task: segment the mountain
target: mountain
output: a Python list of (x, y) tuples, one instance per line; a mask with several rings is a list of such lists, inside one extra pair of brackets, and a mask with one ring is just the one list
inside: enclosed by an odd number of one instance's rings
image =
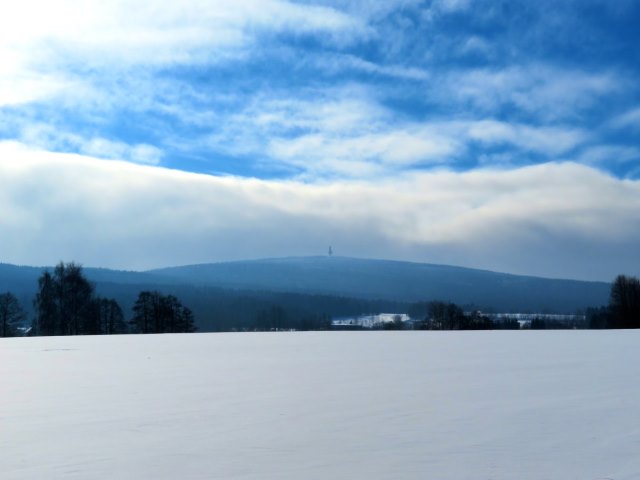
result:
[(551, 279), (507, 274), (467, 268), (420, 263), (324, 256), (320, 257), (297, 257), (227, 262), (157, 269), (145, 272), (170, 281), (228, 288), (326, 294), (410, 302), (438, 299), (488, 309), (503, 311), (563, 312), (570, 313), (591, 306), (607, 304), (610, 287), (609, 283)]
[[(279, 328), (309, 329), (325, 325), (328, 318), (338, 316), (353, 316), (365, 313), (405, 311), (407, 305), (400, 302), (381, 300), (371, 300), (319, 294), (275, 291), (266, 286), (255, 290), (223, 288), (168, 276), (144, 272), (135, 272), (90, 268), (83, 268), (84, 274), (95, 285), (97, 294), (107, 298), (114, 298), (123, 308), (126, 318), (132, 318), (132, 309), (139, 292), (146, 290), (158, 290), (164, 294), (173, 294), (184, 304), (193, 310), (199, 331), (226, 331), (237, 329), (269, 328), (274, 320)], [(28, 315), (27, 324), (34, 317), (33, 300), (37, 291), (38, 278), (48, 267), (35, 267), (0, 264), (0, 293), (9, 291), (15, 294)]]
[[(573, 313), (591, 306), (607, 304), (610, 287), (608, 283), (549, 279), (515, 275), (451, 266), (407, 262), (336, 257), (295, 257), (218, 263), (157, 269), (144, 272), (119, 271), (106, 269), (84, 268), (85, 276), (95, 284), (98, 295), (118, 300), (128, 318), (138, 293), (143, 290), (158, 290), (165, 294), (173, 294), (193, 310), (201, 331), (229, 330), (235, 328), (255, 328), (257, 318), (267, 318), (278, 308), (283, 308), (288, 320), (316, 324), (323, 318), (385, 311), (404, 312), (412, 302), (435, 300), (451, 301), (467, 308), (477, 308), (487, 311)], [(0, 292), (12, 291), (31, 315), (38, 277), (46, 268), (0, 264)]]

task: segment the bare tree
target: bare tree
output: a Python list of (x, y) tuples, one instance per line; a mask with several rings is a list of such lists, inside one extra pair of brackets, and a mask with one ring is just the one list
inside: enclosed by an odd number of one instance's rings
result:
[(139, 295), (137, 300), (133, 308), (134, 315), (130, 323), (133, 331), (139, 333), (190, 333), (196, 330), (193, 314), (190, 309), (184, 307), (178, 299), (172, 295), (163, 295), (157, 291), (142, 291)]
[(15, 296), (15, 295), (10, 292), (0, 294), (0, 332), (2, 337), (14, 336), (16, 333), (16, 326), (24, 321), (25, 317), (24, 310)]
[(122, 312), (115, 300), (99, 298), (94, 295), (94, 286), (84, 275), (81, 266), (72, 262), (66, 264), (61, 262), (55, 268), (53, 272), (45, 271), (38, 280), (38, 290), (34, 302), (36, 317), (34, 324), (36, 335), (84, 335), (123, 333), (127, 331)]

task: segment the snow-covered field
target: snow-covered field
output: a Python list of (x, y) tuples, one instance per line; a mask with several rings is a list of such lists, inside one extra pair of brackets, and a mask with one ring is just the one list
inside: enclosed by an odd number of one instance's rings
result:
[(640, 479), (640, 331), (406, 332), (256, 333), (0, 339), (0, 479), (60, 479), (318, 479), (599, 480)]

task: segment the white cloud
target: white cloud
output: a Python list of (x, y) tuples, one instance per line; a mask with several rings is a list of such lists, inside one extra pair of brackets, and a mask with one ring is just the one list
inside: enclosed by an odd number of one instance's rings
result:
[(464, 149), (464, 145), (455, 132), (436, 124), (420, 123), (404, 121), (382, 106), (365, 91), (357, 88), (347, 88), (308, 92), (308, 98), (283, 98), (258, 96), (239, 113), (230, 117), (217, 134), (208, 138), (211, 147), (235, 154), (254, 155), (265, 155), (273, 162), (295, 167), (312, 176), (336, 175), (351, 177), (369, 177), (420, 164), (432, 165), (446, 163)]
[[(214, 58), (218, 50), (245, 46), (253, 41), (256, 30), (322, 33), (339, 36), (358, 36), (366, 33), (366, 27), (357, 20), (333, 8), (297, 4), (281, 0), (194, 0), (178, 3), (167, 1), (145, 2), (133, 0), (120, 0), (111, 2), (67, 0), (44, 2), (40, 0), (25, 0), (4, 9), (0, 22), (0, 38), (18, 51), (25, 49), (32, 54), (34, 48), (53, 44), (57, 50), (80, 55), (93, 62), (130, 61), (143, 64), (172, 63), (204, 56)], [(107, 57), (90, 58), (100, 53)]]
[(306, 177), (328, 176), (365, 177), (378, 176), (417, 166), (432, 166), (453, 164), (473, 146), (514, 148), (521, 155), (540, 154), (552, 159), (560, 158), (583, 144), (589, 136), (582, 129), (565, 126), (543, 126), (504, 122), (492, 119), (464, 120), (427, 120), (422, 122), (400, 117), (393, 111), (382, 106), (372, 93), (363, 88), (348, 88), (311, 91), (299, 98), (258, 95), (236, 114), (227, 118), (216, 133), (207, 139), (210, 147), (227, 153), (267, 157), (271, 162), (294, 167)]
[(30, 146), (46, 150), (62, 152), (76, 152), (84, 155), (107, 159), (123, 160), (138, 163), (153, 165), (160, 164), (163, 154), (162, 150), (154, 146), (142, 143), (130, 145), (120, 141), (111, 140), (101, 137), (85, 137), (72, 133), (59, 130), (50, 125), (37, 123), (24, 125), (20, 134), (20, 140)]
[(463, 10), (467, 10), (471, 5), (473, 0), (435, 0), (432, 5), (432, 8), (445, 12), (451, 12)]
[[(459, 151), (460, 147), (452, 138), (440, 136), (425, 129), (391, 129), (386, 131), (357, 135), (352, 137), (328, 136), (321, 134), (312, 134), (290, 139), (278, 139), (270, 142), (268, 150), (272, 157), (304, 168), (308, 171), (325, 172), (343, 164), (348, 167), (351, 161), (371, 163), (374, 169), (376, 163), (391, 170), (395, 167), (405, 167), (422, 163), (442, 163)], [(350, 172), (348, 168), (343, 171), (338, 171), (334, 173), (358, 174), (361, 172)]]
[(387, 64), (375, 63), (353, 55), (343, 54), (328, 55), (320, 56), (316, 62), (319, 68), (326, 72), (339, 73), (348, 70), (354, 70), (372, 74), (395, 78), (419, 81), (428, 81), (431, 77), (430, 73), (424, 69), (411, 66), (407, 66), (399, 64)]
[(591, 165), (605, 164), (606, 163), (616, 165), (636, 160), (640, 160), (640, 148), (621, 145), (598, 145), (587, 148), (579, 155), (579, 162)]
[(136, 163), (155, 165), (159, 164), (162, 158), (163, 154), (161, 150), (154, 146), (146, 144), (139, 144), (129, 145), (122, 142), (113, 141), (97, 137), (99, 138), (92, 138), (80, 145), (79, 151), (83, 154), (100, 158), (115, 159), (125, 160)]
[(479, 141), (486, 144), (510, 144), (528, 152), (538, 152), (554, 157), (568, 152), (586, 140), (587, 134), (583, 131), (575, 128), (557, 127), (541, 127), (502, 122), (493, 120), (482, 120), (474, 122), (468, 122), (468, 135), (470, 139)]
[(430, 23), (434, 23), (442, 17), (442, 16), (454, 13), (462, 12), (468, 10), (471, 6), (473, 2), (472, 0), (433, 0), (423, 7), (422, 16), (423, 21)]
[(612, 127), (621, 129), (628, 128), (634, 130), (640, 130), (640, 107), (636, 107), (614, 118), (610, 123)]
[[(120, 0), (107, 2), (95, 0), (63, 0), (52, 2), (25, 0), (0, 7), (0, 79), (0, 91), (10, 88), (12, 95), (0, 94), (0, 105), (30, 102), (56, 93), (72, 82), (90, 81), (86, 77), (88, 71), (119, 71), (142, 66), (161, 67), (179, 64), (212, 63), (231, 58), (242, 57), (263, 33), (322, 34), (324, 41), (343, 43), (369, 35), (368, 27), (359, 20), (333, 8), (298, 4), (280, 0), (191, 0), (187, 2)], [(85, 72), (73, 79), (68, 78), (75, 69)]]
[(364, 131), (374, 131), (382, 125), (390, 113), (376, 102), (365, 90), (357, 88), (344, 88), (340, 89), (312, 90), (307, 95), (299, 98), (288, 95), (280, 97), (271, 97), (262, 95), (256, 96), (242, 112), (234, 119), (241, 125), (256, 126), (280, 133), (284, 133), (293, 130), (305, 129), (316, 132), (327, 132), (349, 134)]
[(36, 101), (50, 97), (60, 93), (69, 87), (69, 83), (61, 77), (44, 74), (40, 74), (30, 71), (22, 71), (18, 68), (12, 68), (6, 65), (7, 60), (3, 56), (2, 50), (0, 48), (0, 108), (8, 106), (18, 105)]
[(329, 243), (342, 255), (400, 258), (459, 264), (525, 273), (609, 279), (618, 272), (640, 273), (637, 245), (640, 240), (640, 182), (614, 179), (593, 169), (575, 164), (551, 164), (501, 171), (419, 173), (372, 182), (354, 181), (306, 184), (301, 182), (211, 177), (127, 163), (30, 150), (18, 144), (1, 143), (0, 152), (0, 246), (5, 263), (52, 264), (61, 259), (74, 259), (89, 265), (133, 268), (249, 257), (323, 253)]
[[(189, 88), (176, 89), (158, 82), (156, 96), (145, 97), (141, 84), (131, 88), (132, 93), (143, 92), (141, 97), (123, 97), (114, 93), (113, 98), (131, 103), (133, 111), (151, 109), (175, 116), (185, 125), (192, 125), (212, 132), (196, 138), (182, 139), (169, 129), (162, 135), (162, 145), (140, 147), (86, 133), (70, 133), (62, 127), (13, 119), (12, 124), (19, 130), (15, 138), (27, 144), (54, 151), (76, 152), (99, 157), (130, 160), (139, 163), (159, 164), (165, 148), (188, 152), (196, 148), (238, 156), (297, 172), (304, 178), (343, 176), (354, 178), (379, 176), (418, 166), (434, 166), (452, 164), (473, 147), (502, 147), (518, 150), (522, 155), (541, 154), (551, 159), (562, 158), (589, 138), (585, 131), (565, 126), (542, 126), (504, 122), (493, 119), (461, 120), (426, 120), (422, 122), (403, 117), (381, 104), (373, 91), (356, 84), (340, 88), (308, 89), (296, 94), (264, 92), (248, 97), (216, 98)], [(221, 112), (212, 107), (204, 110), (189, 106), (192, 102), (222, 106)]]
[(490, 43), (485, 39), (481, 37), (476, 35), (472, 35), (464, 39), (459, 48), (457, 52), (463, 55), (471, 54), (475, 54), (488, 55), (492, 53), (492, 47)]
[(433, 95), (445, 102), (455, 101), (463, 104), (470, 104), (486, 113), (491, 113), (504, 106), (513, 107), (546, 120), (553, 120), (572, 117), (587, 108), (615, 93), (624, 91), (625, 78), (621, 75), (613, 72), (589, 72), (561, 68), (543, 64), (531, 64), (523, 66), (516, 66), (499, 69), (480, 69), (453, 71), (446, 72), (434, 85)]
[[(207, 155), (227, 154), (297, 173), (303, 178), (378, 177), (413, 167), (450, 165), (470, 153), (464, 164), (487, 164), (491, 158), (535, 154), (550, 160), (568, 157), (587, 142), (587, 133), (575, 119), (583, 110), (628, 86), (629, 81), (614, 70), (590, 71), (533, 63), (505, 68), (458, 69), (448, 66), (424, 68), (428, 63), (411, 47), (406, 58), (379, 36), (387, 33), (403, 35), (399, 21), (415, 22), (422, 3), (416, 0), (299, 3), (280, 0), (192, 0), (185, 2), (119, 0), (111, 2), (64, 0), (53, 2), (26, 0), (0, 10), (0, 107), (42, 102), (32, 107), (5, 109), (3, 135), (39, 148), (153, 164), (172, 154)], [(363, 72), (377, 77), (375, 82), (327, 87), (326, 79), (303, 78), (290, 84), (250, 79), (236, 89), (217, 78), (220, 60), (279, 55), (278, 47), (263, 56), (261, 40), (269, 42), (284, 33), (287, 38), (314, 35), (327, 49), (307, 50), (287, 41), (281, 48), (293, 56), (308, 51), (310, 59), (300, 58), (301, 76), (310, 75), (306, 67)], [(142, 136), (128, 144), (118, 137), (118, 115), (149, 115), (130, 136)], [(474, 3), (466, 0), (440, 0), (429, 3), (431, 11), (442, 13), (471, 9)], [(216, 81), (195, 80), (179, 67), (204, 63)], [(376, 61), (369, 61), (363, 50), (340, 48), (363, 39), (375, 41)], [(479, 51), (491, 48), (481, 36), (461, 37), (462, 50)], [(611, 124), (633, 126), (638, 112), (632, 109)], [(504, 123), (502, 112), (515, 107), (520, 122)], [(591, 163), (604, 152), (595, 150), (576, 157)], [(404, 93), (395, 81), (422, 91)], [(383, 21), (394, 10), (400, 20)], [(413, 110), (409, 99), (415, 99), (420, 106)], [(217, 170), (213, 161), (202, 168)]]

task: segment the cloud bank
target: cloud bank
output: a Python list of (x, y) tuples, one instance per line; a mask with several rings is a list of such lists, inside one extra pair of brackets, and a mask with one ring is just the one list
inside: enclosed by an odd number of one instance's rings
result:
[(73, 258), (87, 265), (142, 269), (173, 264), (197, 263), (236, 258), (324, 254), (330, 244), (341, 255), (442, 262), (532, 274), (608, 280), (620, 272), (640, 273), (640, 258), (633, 256), (640, 241), (640, 182), (618, 179), (575, 163), (551, 163), (509, 170), (479, 170), (465, 173), (429, 172), (375, 182), (351, 181), (317, 183), (210, 176), (75, 155), (32, 150), (16, 143), (0, 144), (0, 247), (5, 262), (48, 264)]

